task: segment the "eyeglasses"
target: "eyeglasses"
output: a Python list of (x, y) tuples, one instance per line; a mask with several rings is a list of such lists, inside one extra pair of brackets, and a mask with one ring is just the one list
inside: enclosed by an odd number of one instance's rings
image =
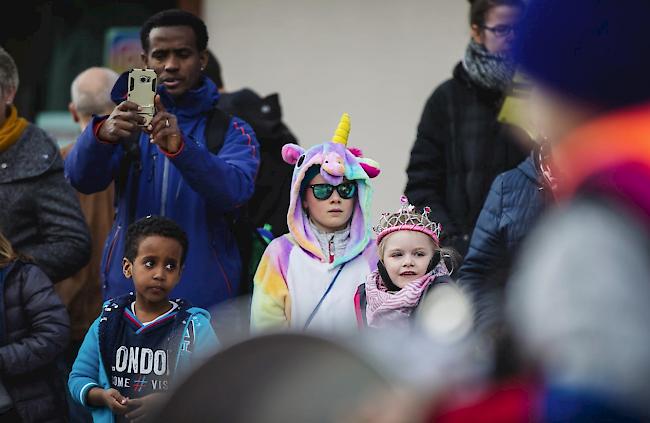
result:
[(335, 188), (339, 195), (343, 199), (349, 199), (353, 198), (356, 192), (357, 186), (355, 182), (349, 181), (343, 183), (336, 186), (329, 184), (316, 184), (308, 186), (312, 189), (314, 197), (319, 200), (327, 200), (333, 193)]
[(517, 26), (509, 25), (496, 25), (498, 26), (490, 27), (486, 26), (482, 26), (483, 29), (493, 32), (498, 38), (504, 38), (518, 32), (519, 28)]

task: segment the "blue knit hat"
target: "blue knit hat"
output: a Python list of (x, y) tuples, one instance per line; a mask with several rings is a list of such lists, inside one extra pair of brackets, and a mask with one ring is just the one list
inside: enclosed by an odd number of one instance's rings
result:
[(515, 46), (515, 58), (524, 71), (538, 81), (564, 95), (607, 109), (613, 109), (650, 100), (650, 37), (645, 32), (650, 16), (650, 0), (530, 0)]

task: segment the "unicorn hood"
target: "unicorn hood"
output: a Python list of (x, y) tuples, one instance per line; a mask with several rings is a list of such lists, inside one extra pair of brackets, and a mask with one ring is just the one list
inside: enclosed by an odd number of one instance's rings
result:
[(325, 142), (312, 147), (307, 150), (295, 144), (286, 144), (282, 150), (283, 159), (288, 163), (294, 165), (287, 221), (290, 233), (300, 247), (321, 261), (326, 262), (325, 254), (321, 249), (303, 210), (300, 191), (302, 182), (308, 169), (315, 165), (320, 165), (320, 173), (327, 183), (338, 186), (346, 178), (357, 182), (356, 200), (350, 224), (350, 239), (343, 255), (335, 258), (333, 267), (350, 260), (362, 253), (371, 239), (371, 210), (372, 188), (369, 181), (380, 173), (379, 164), (373, 160), (364, 157), (359, 149), (346, 147), (350, 128), (350, 115), (343, 113), (332, 141)]

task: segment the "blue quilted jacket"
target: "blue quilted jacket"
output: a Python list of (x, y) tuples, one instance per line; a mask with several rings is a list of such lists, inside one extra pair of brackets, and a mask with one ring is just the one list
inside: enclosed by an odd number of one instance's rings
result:
[(525, 236), (529, 233), (547, 202), (548, 192), (543, 185), (536, 169), (532, 154), (516, 168), (498, 175), (493, 182), (472, 234), (469, 249), (459, 273), (459, 283), (471, 293), (477, 310), (477, 319), (481, 321), (494, 313), (493, 305), (495, 301), (499, 301), (503, 287), (509, 275), (511, 265)]

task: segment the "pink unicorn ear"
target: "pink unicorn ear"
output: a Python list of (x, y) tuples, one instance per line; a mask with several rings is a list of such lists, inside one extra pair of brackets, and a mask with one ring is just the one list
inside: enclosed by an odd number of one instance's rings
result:
[(369, 178), (374, 178), (379, 175), (381, 171), (378, 163), (372, 159), (366, 158), (362, 158), (358, 160), (360, 165), (365, 171)]
[(354, 156), (359, 158), (363, 157), (363, 154), (361, 149), (354, 147), (349, 147), (348, 149)]
[(295, 144), (290, 143), (286, 144), (282, 147), (282, 157), (285, 162), (292, 165), (296, 164), (300, 156), (304, 154), (305, 150), (300, 146)]

